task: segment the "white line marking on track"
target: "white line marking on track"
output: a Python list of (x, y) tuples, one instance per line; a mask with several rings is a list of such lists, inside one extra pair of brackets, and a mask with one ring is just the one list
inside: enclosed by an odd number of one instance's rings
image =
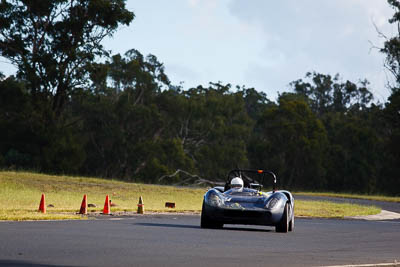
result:
[(375, 215), (359, 216), (346, 217), (344, 218), (355, 219), (359, 219), (375, 221), (383, 220), (400, 219), (400, 214), (398, 213), (385, 210), (383, 210), (382, 208), (381, 213)]
[(367, 264), (361, 264), (343, 265), (337, 265), (323, 266), (319, 266), (322, 267), (367, 267), (384, 266), (400, 266), (400, 262), (396, 262), (398, 261), (396, 260), (393, 262), (389, 263), (385, 263)]
[(400, 224), (400, 221), (376, 221), (380, 223), (395, 224)]

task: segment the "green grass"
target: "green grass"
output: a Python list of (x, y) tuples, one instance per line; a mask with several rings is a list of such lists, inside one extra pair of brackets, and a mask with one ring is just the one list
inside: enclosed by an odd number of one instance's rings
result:
[[(111, 207), (111, 212), (124, 211), (136, 211), (139, 197), (143, 196), (145, 211), (157, 212), (164, 211), (173, 211), (177, 212), (190, 211), (197, 211), (201, 209), (202, 199), (206, 189), (200, 189), (166, 186), (129, 183), (117, 181), (93, 178), (58, 176), (54, 176), (23, 172), (10, 172), (2, 171), (0, 174), (0, 220), (49, 219), (65, 218), (72, 219), (80, 219), (81, 215), (72, 215), (78, 212), (84, 195), (87, 194), (88, 202), (96, 205), (96, 208), (87, 208), (91, 212), (99, 212), (103, 209), (106, 195), (109, 195), (112, 202), (118, 206)], [(47, 214), (41, 214), (37, 212), (39, 205), (42, 192), (46, 198), (46, 205), (53, 204), (54, 208), (47, 207)], [(167, 201), (176, 203), (176, 208), (172, 210), (164, 207)]]
[(395, 202), (400, 202), (400, 197), (393, 197), (377, 195), (365, 195), (357, 194), (343, 193), (323, 192), (295, 192), (293, 193), (297, 195), (312, 196), (322, 196), (327, 197), (348, 198), (358, 199), (373, 200), (380, 201)]
[[(20, 172), (0, 171), (0, 220), (47, 220), (70, 219), (86, 219), (87, 216), (77, 215), (82, 201), (83, 195), (87, 193), (88, 203), (96, 204), (97, 208), (88, 208), (89, 213), (98, 213), (102, 211), (107, 194), (116, 206), (111, 208), (111, 212), (136, 212), (139, 197), (143, 196), (145, 212), (201, 212), (202, 199), (207, 188), (193, 188), (153, 185), (130, 183), (118, 181), (94, 178), (45, 175), (27, 172)], [(329, 202), (301, 201), (296, 201), (296, 216), (340, 218), (348, 216), (376, 214), (380, 212), (380, 208), (346, 204), (338, 204)], [(46, 197), (46, 205), (51, 204), (55, 207), (47, 207), (47, 214), (37, 212), (42, 192)], [(165, 202), (176, 202), (176, 209), (165, 208)]]
[(356, 216), (374, 215), (380, 213), (381, 209), (375, 206), (364, 206), (355, 204), (345, 203), (337, 203), (326, 201), (311, 201), (295, 200), (295, 215), (297, 216), (327, 218), (340, 218)]

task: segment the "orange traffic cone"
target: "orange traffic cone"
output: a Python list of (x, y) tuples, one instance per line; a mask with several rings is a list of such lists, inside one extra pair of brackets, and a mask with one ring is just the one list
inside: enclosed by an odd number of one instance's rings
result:
[(137, 213), (140, 214), (144, 214), (144, 205), (142, 196), (140, 196), (138, 206), (137, 204), (138, 208)]
[(37, 211), (44, 213), (46, 213), (45, 197), (45, 194), (42, 194), (40, 203), (39, 208), (39, 210)]
[(109, 215), (110, 213), (110, 206), (109, 197), (110, 196), (106, 195), (106, 198), (103, 211), (103, 214)]
[(80, 214), (85, 214), (86, 216), (87, 212), (87, 196), (88, 195), (84, 194), (81, 206), (79, 213)]

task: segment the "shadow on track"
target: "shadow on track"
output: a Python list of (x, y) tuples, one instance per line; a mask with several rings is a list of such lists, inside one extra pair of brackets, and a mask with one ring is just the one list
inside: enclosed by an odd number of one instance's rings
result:
[(62, 265), (53, 265), (47, 264), (35, 263), (30, 261), (14, 260), (0, 260), (0, 266), (15, 267), (68, 267), (70, 266)]
[[(177, 228), (196, 229), (203, 229), (199, 227), (201, 226), (195, 225), (190, 225), (176, 224), (156, 223), (136, 223), (133, 225), (145, 226), (160, 227)], [(224, 226), (223, 228), (219, 229), (211, 229), (213, 230), (217, 230), (222, 231), (226, 230), (227, 231), (240, 231), (259, 232), (271, 232), (274, 230), (266, 229), (255, 228), (235, 227), (228, 227)]]
[(225, 225), (221, 230), (239, 231), (243, 231), (256, 232), (274, 232), (273, 230), (269, 229), (252, 228), (236, 227), (227, 227)]
[(185, 228), (196, 229), (200, 229), (200, 226), (192, 225), (174, 224), (156, 223), (135, 223), (135, 225), (146, 226), (161, 227), (178, 228)]

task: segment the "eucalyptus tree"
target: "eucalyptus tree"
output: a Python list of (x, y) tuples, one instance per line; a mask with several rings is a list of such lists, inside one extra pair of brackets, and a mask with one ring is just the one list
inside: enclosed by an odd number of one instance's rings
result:
[(384, 132), (385, 144), (385, 162), (382, 174), (382, 182), (383, 188), (380, 190), (389, 191), (393, 194), (399, 195), (400, 193), (399, 187), (400, 183), (399, 175), (400, 171), (400, 121), (400, 0), (388, 0), (387, 2), (394, 11), (393, 16), (387, 21), (395, 26), (396, 31), (393, 37), (387, 37), (383, 35), (386, 39), (383, 47), (379, 50), (386, 56), (385, 61), (385, 66), (390, 72), (393, 75), (395, 83), (388, 83), (388, 86), (391, 90), (391, 96), (389, 97), (384, 109), (383, 118), (386, 124)]
[[(7, 125), (11, 125), (3, 141), (8, 144), (3, 152), (7, 159), (23, 155), (30, 159), (22, 167), (51, 172), (77, 173), (86, 158), (84, 147), (86, 140), (80, 134), (81, 114), (72, 114), (72, 99), (89, 88), (89, 78), (88, 65), (107, 53), (102, 44), (104, 38), (112, 36), (120, 25), (129, 25), (135, 15), (125, 8), (125, 0), (42, 0), (38, 1), (30, 0), (5, 0), (0, 2), (0, 55), (17, 67), (16, 80), (22, 86), (11, 86), (7, 82), (8, 90), (4, 89), (2, 93), (6, 93), (9, 100), (19, 93), (19, 109), (25, 108), (18, 114), (14, 114), (15, 107), (8, 105), (1, 106), (10, 116), (4, 118), (1, 130)], [(12, 133), (18, 134), (13, 137)]]
[(277, 105), (270, 105), (264, 112), (262, 116), (258, 121), (256, 127), (258, 134), (252, 140), (249, 147), (250, 159), (254, 166), (261, 166), (275, 170), (281, 178), (281, 185), (289, 188), (310, 189), (322, 189), (326, 183), (326, 171), (324, 161), (326, 154), (328, 142), (326, 132), (322, 123), (312, 111), (304, 98), (298, 94), (288, 93), (284, 93), (279, 96)]
[(396, 84), (388, 84), (394, 90), (399, 90), (400, 86), (400, 26), (400, 0), (386, 0), (390, 6), (394, 11), (394, 13), (392, 17), (388, 19), (388, 22), (395, 25), (397, 30), (394, 36), (390, 37), (385, 36), (384, 34), (379, 32), (382, 37), (385, 38), (384, 46), (379, 50), (387, 56), (385, 60), (384, 65), (392, 74), (395, 79)]
[(321, 116), (329, 112), (340, 112), (342, 113), (351, 110), (355, 111), (365, 109), (372, 103), (373, 95), (368, 89), (369, 83), (367, 80), (363, 80), (356, 84), (350, 81), (343, 82), (338, 74), (333, 77), (331, 75), (327, 75), (314, 72), (308, 72), (305, 77), (305, 80), (299, 79), (289, 84), (295, 92), (306, 97), (307, 101), (309, 101), (312, 109), (315, 113)]
[(47, 105), (48, 111), (53, 113), (53, 118), (49, 118), (50, 122), (60, 116), (72, 91), (78, 87), (84, 87), (87, 81), (86, 65), (98, 57), (107, 53), (101, 43), (104, 38), (112, 36), (120, 25), (129, 25), (135, 15), (125, 8), (125, 0), (48, 0), (32, 1), (20, 0), (10, 0), (0, 2), (0, 54), (17, 67), (17, 76), (26, 82), (26, 87), (33, 96), (37, 106)]
[(75, 96), (77, 104), (74, 108), (74, 112), (84, 117), (82, 134), (87, 141), (86, 150), (89, 154), (84, 169), (85, 173), (109, 177), (122, 177), (132, 179), (139, 179), (154, 182), (157, 177), (156, 173), (160, 176), (165, 173), (160, 174), (158, 169), (169, 168), (167, 163), (159, 158), (165, 158), (160, 151), (166, 148), (165, 143), (175, 144), (164, 133), (168, 132), (165, 115), (160, 111), (160, 97), (162, 88), (168, 88), (170, 82), (164, 71), (164, 67), (154, 55), (143, 56), (139, 51), (131, 49), (123, 55), (117, 54), (112, 56), (104, 63), (95, 63), (90, 65), (90, 75), (92, 82), (91, 93), (84, 92)]

